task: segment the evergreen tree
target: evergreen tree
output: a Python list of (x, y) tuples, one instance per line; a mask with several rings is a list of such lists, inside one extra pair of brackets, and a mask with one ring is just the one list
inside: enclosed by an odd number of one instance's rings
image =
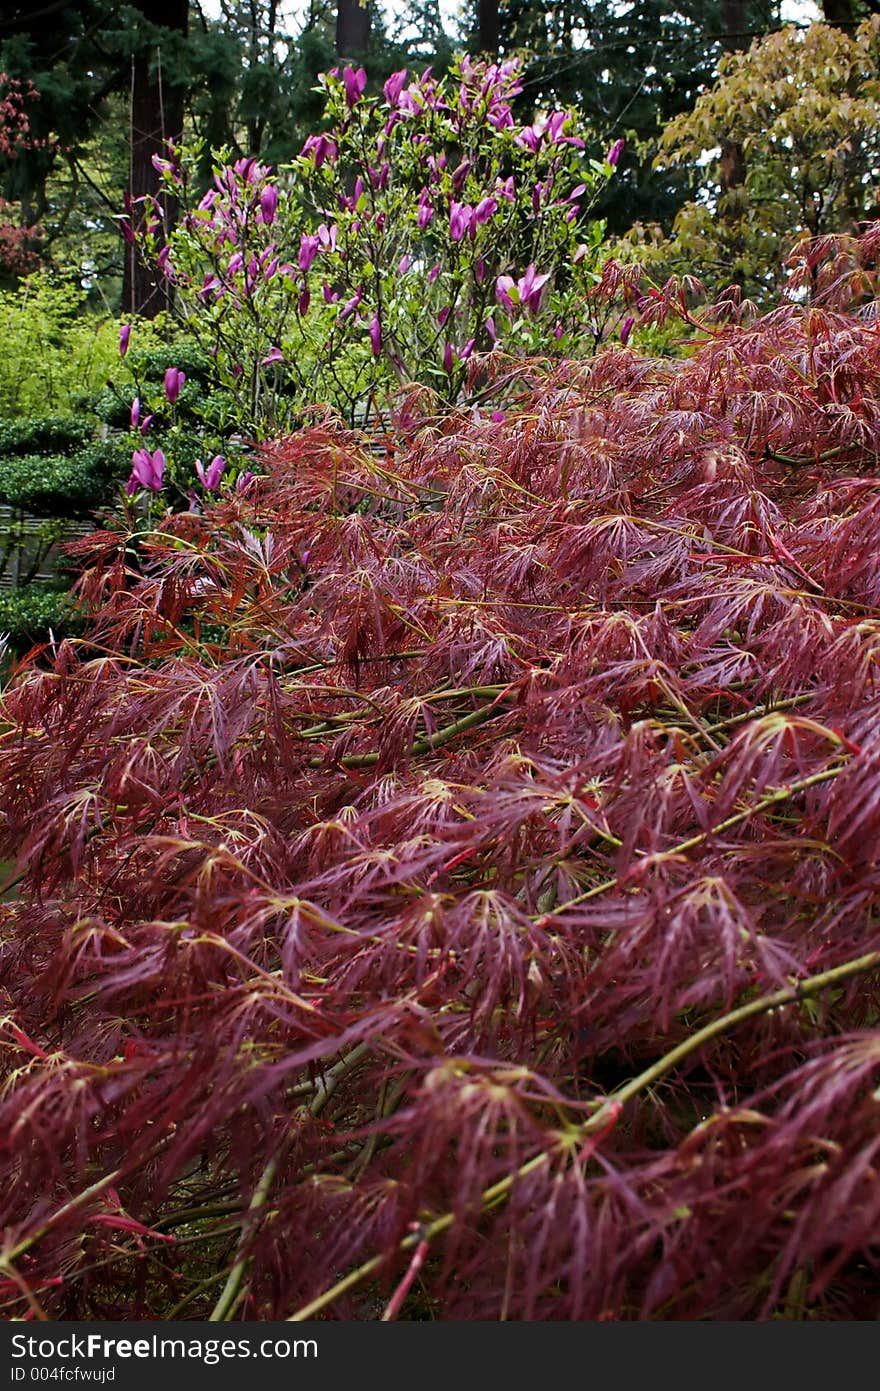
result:
[[(664, 126), (675, 115), (691, 109), (698, 95), (714, 80), (717, 58), (730, 43), (729, 30), (742, 28), (741, 42), (748, 43), (748, 36), (775, 27), (779, 20), (777, 0), (739, 0), (743, 20), (732, 25), (722, 0), (638, 0), (566, 0), (562, 3), (536, 4), (534, 0), (508, 0), (499, 8), (499, 49), (504, 54), (522, 48), (531, 54), (523, 97), (523, 108), (576, 103), (596, 133), (597, 146), (605, 146), (622, 136), (628, 141), (617, 175), (605, 195), (600, 209), (613, 233), (623, 232), (637, 219), (668, 225), (693, 184), (694, 169), (653, 170), (652, 157)], [(475, 2), (470, 13), (470, 44), (476, 50), (479, 46), (479, 15)]]

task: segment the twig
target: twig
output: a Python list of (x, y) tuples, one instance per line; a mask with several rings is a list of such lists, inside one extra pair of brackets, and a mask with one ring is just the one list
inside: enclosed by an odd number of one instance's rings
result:
[[(832, 779), (839, 775), (848, 764), (841, 763), (780, 788), (760, 799), (753, 805), (700, 832), (649, 858), (659, 861), (676, 857), (697, 847), (711, 837), (728, 830), (746, 821), (752, 816), (768, 809), (813, 786)], [(626, 876), (624, 873), (595, 885), (580, 895), (559, 905), (537, 920), (541, 924), (548, 918), (559, 915), (582, 903), (617, 887)]]
[[(223, 1289), (213, 1309), (208, 1317), (208, 1321), (229, 1321), (243, 1296), (242, 1284), (250, 1261), (244, 1252), (245, 1231), (242, 1231), (237, 1258), (230, 1271)], [(314, 1095), (306, 1110), (313, 1118), (319, 1114), (344, 1076), (351, 1071), (369, 1050), (370, 1045), (365, 1043), (357, 1046), (329, 1070), (318, 1086)], [(252, 1196), (242, 1225), (264, 1207), (282, 1159), (293, 1139), (293, 1131), (285, 1139), (280, 1149), (265, 1166)]]
[[(594, 1114), (566, 1135), (566, 1141), (576, 1145), (594, 1132), (612, 1125), (626, 1104), (707, 1043), (753, 1017), (812, 996), (840, 982), (880, 968), (880, 951), (875, 951), (753, 1000), (717, 1018), (693, 1034), (607, 1097)], [(288, 1321), (308, 1321), (342, 1295), (378, 1271), (388, 1260), (387, 1254), (381, 1254), (371, 1258), (289, 1317)], [(527, 1161), (509, 1175), (483, 1191), (478, 1208), (483, 1212), (506, 1201), (517, 1183), (550, 1161), (553, 1152), (544, 1150)], [(432, 1240), (450, 1228), (456, 1220), (455, 1212), (447, 1212), (401, 1240), (396, 1250), (402, 1254)]]

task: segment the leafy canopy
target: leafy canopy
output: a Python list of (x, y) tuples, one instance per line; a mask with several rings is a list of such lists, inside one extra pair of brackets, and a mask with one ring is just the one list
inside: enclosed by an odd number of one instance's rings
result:
[[(692, 111), (677, 116), (665, 129), (657, 162), (662, 168), (694, 161), (709, 152), (710, 197), (685, 205), (675, 220), (671, 239), (658, 247), (659, 258), (680, 267), (698, 265), (709, 282), (720, 286), (736, 280), (748, 294), (768, 297), (778, 287), (780, 255), (793, 235), (818, 236), (837, 231), (855, 231), (860, 223), (877, 215), (877, 181), (880, 170), (880, 15), (872, 15), (853, 34), (819, 23), (802, 30), (791, 26), (755, 41), (746, 52), (728, 54), (720, 61), (716, 85), (699, 97)], [(723, 192), (717, 184), (721, 149), (732, 142), (741, 149), (745, 164), (745, 181)]]

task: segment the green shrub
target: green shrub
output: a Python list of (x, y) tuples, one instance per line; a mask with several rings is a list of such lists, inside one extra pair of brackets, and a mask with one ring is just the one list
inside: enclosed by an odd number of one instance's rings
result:
[(82, 630), (82, 620), (75, 610), (69, 589), (35, 583), (11, 590), (0, 590), (0, 634), (6, 638), (6, 648), (12, 652), (19, 652), (27, 649), (32, 644), (46, 639), (51, 631), (57, 637), (74, 635)]
[(0, 456), (15, 454), (70, 454), (85, 444), (92, 432), (83, 421), (56, 415), (26, 417), (0, 421)]
[(69, 517), (84, 515), (107, 499), (109, 478), (106, 456), (97, 450), (84, 450), (75, 456), (31, 454), (0, 456), (0, 503), (40, 516)]

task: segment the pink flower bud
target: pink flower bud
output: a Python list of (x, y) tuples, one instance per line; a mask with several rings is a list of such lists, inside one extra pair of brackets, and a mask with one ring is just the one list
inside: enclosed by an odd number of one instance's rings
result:
[(606, 155), (606, 162), (614, 168), (617, 166), (625, 145), (625, 139), (619, 138), (610, 147)]
[(267, 185), (263, 190), (260, 197), (260, 205), (264, 224), (271, 225), (274, 221), (278, 204), (278, 193), (277, 188), (273, 185)]
[(165, 371), (164, 382), (164, 387), (167, 400), (172, 405), (177, 401), (182, 387), (186, 380), (186, 375), (181, 369), (170, 367)]

